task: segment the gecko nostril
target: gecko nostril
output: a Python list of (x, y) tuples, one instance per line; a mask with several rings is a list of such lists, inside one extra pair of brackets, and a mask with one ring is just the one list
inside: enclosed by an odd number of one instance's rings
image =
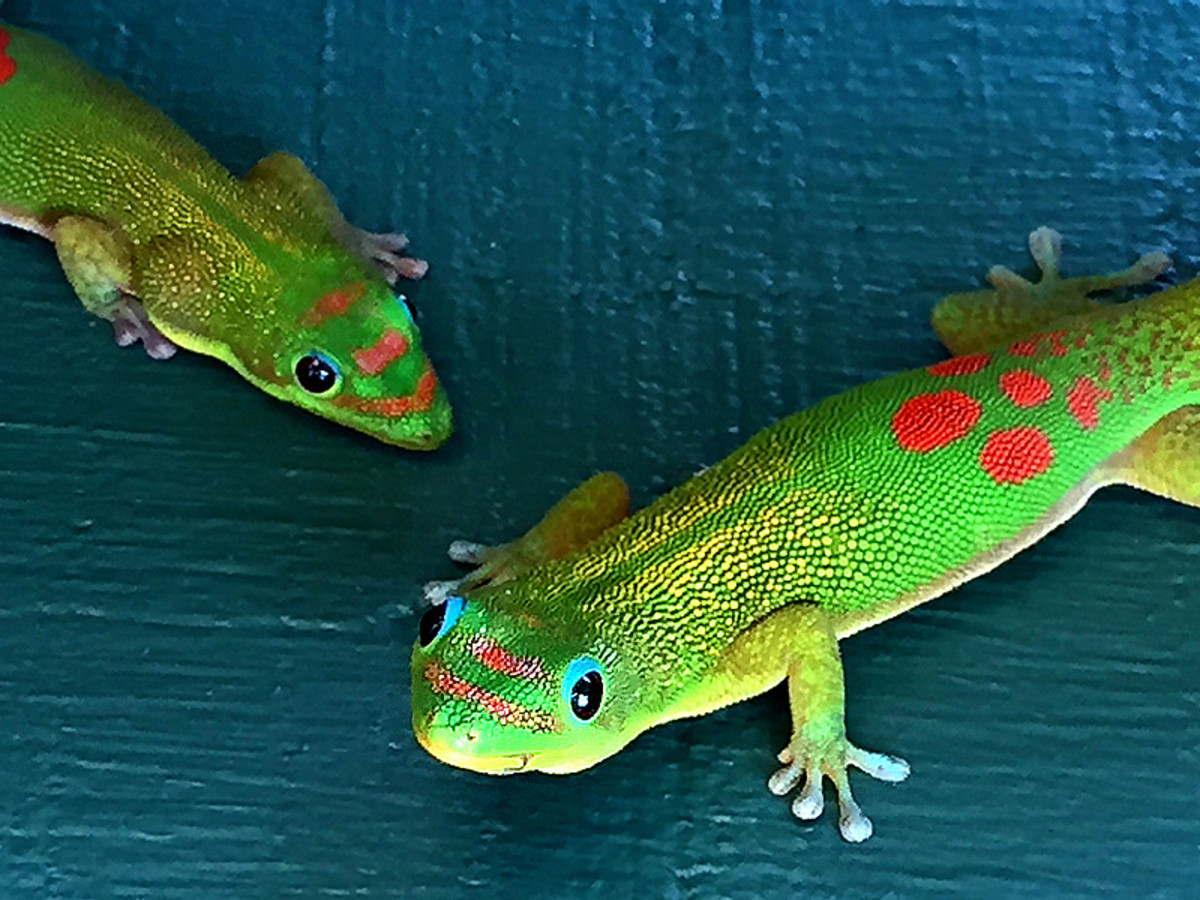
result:
[(467, 743), (474, 743), (478, 741), (481, 733), (476, 729), (470, 729), (465, 736)]

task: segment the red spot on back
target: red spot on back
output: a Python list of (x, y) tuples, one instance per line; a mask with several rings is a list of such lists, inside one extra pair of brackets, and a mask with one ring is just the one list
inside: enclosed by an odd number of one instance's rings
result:
[(1073, 416), (1085, 430), (1095, 430), (1099, 424), (1099, 402), (1111, 401), (1114, 397), (1113, 391), (1099, 388), (1088, 376), (1079, 376), (1067, 396), (1068, 408)]
[(1013, 343), (1009, 348), (1009, 353), (1014, 356), (1027, 357), (1035, 357), (1041, 352), (1043, 344), (1047, 345), (1049, 354), (1058, 357), (1065, 356), (1068, 352), (1068, 348), (1063, 341), (1068, 332), (1065, 328), (1053, 332), (1032, 334), (1024, 340)]
[(1049, 400), (1053, 392), (1050, 382), (1042, 376), (1024, 369), (1019, 369), (1003, 373), (1000, 377), (1000, 387), (1016, 407), (1023, 408), (1031, 408), (1043, 404)]
[(436, 374), (428, 367), (421, 377), (414, 392), (408, 396), (383, 398), (363, 398), (344, 393), (335, 397), (331, 402), (337, 406), (366, 414), (383, 416), (389, 418), (398, 418), (411, 413), (426, 411), (432, 407), (438, 384)]
[(1054, 450), (1049, 439), (1041, 429), (1030, 427), (1021, 427), (1012, 429), (996, 431), (990, 434), (980, 455), (980, 465), (997, 484), (1020, 484), (1048, 470), (1054, 459)]
[(395, 360), (407, 353), (410, 345), (408, 340), (399, 330), (387, 329), (373, 347), (353, 351), (353, 356), (360, 371), (367, 375), (377, 375)]
[(986, 367), (991, 360), (991, 353), (979, 353), (970, 355), (955, 357), (927, 367), (928, 372), (936, 376), (950, 376), (974, 374)]
[(468, 648), (472, 655), (490, 669), (517, 678), (528, 680), (545, 680), (546, 673), (541, 660), (535, 657), (523, 657), (512, 654), (492, 639), (482, 635), (477, 635), (468, 643)]
[(313, 327), (321, 324), (327, 320), (344, 314), (365, 294), (366, 286), (363, 282), (355, 282), (342, 289), (331, 292), (320, 298), (304, 315), (301, 319), (301, 325), (308, 327)]
[(975, 426), (981, 414), (981, 404), (973, 398), (959, 391), (949, 390), (931, 394), (921, 394), (908, 399), (895, 414), (891, 424), (892, 430), (901, 447), (912, 452), (926, 453), (945, 446), (963, 437)]
[(12, 57), (7, 54), (7, 47), (11, 38), (11, 34), (6, 30), (0, 27), (0, 85), (4, 84), (16, 74), (17, 68), (16, 62)]

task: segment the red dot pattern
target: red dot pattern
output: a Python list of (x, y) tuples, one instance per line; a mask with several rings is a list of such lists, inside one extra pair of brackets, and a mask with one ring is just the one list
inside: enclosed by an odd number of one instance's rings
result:
[(1000, 387), (1016, 407), (1023, 408), (1032, 408), (1046, 403), (1054, 393), (1049, 381), (1040, 375), (1024, 369), (1019, 369), (1003, 373), (1000, 377)]
[(950, 376), (974, 374), (986, 367), (991, 362), (991, 353), (981, 353), (951, 358), (927, 367), (928, 372), (936, 376)]
[(1079, 376), (1067, 396), (1068, 407), (1072, 415), (1085, 430), (1095, 430), (1100, 422), (1098, 403), (1112, 400), (1114, 396), (1112, 391), (1099, 388), (1088, 376)]
[(0, 85), (4, 84), (16, 74), (17, 67), (15, 61), (7, 54), (6, 50), (11, 38), (10, 34), (4, 29), (0, 27)]
[(1043, 344), (1047, 345), (1050, 355), (1061, 357), (1067, 355), (1068, 349), (1063, 340), (1067, 333), (1064, 328), (1053, 332), (1045, 333), (1036, 333), (1021, 341), (1013, 343), (1009, 348), (1009, 353), (1014, 356), (1027, 357), (1033, 357), (1038, 355), (1042, 348)]
[(997, 484), (1020, 484), (1048, 470), (1054, 459), (1054, 449), (1047, 435), (1040, 429), (1032, 427), (1023, 427), (996, 431), (990, 434), (980, 455), (980, 465)]
[(891, 424), (893, 433), (901, 447), (912, 452), (927, 453), (945, 446), (965, 436), (977, 423), (982, 412), (980, 402), (960, 391), (947, 390), (936, 393), (918, 395), (908, 399), (895, 414)]

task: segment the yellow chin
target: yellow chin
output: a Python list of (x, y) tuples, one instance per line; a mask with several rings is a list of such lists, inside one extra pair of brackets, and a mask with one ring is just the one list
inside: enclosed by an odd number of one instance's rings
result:
[(415, 733), (419, 744), (429, 753), (440, 761), (453, 766), (485, 774), (498, 775), (513, 774), (524, 771), (531, 771), (530, 764), (532, 756), (528, 754), (505, 756), (482, 756), (462, 750), (458, 745), (467, 741), (463, 737), (454, 738), (450, 733), (441, 731), (427, 732), (418, 729)]

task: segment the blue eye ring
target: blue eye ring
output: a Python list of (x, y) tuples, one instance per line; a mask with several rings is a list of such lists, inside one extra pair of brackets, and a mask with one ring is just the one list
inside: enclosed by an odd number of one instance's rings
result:
[(604, 694), (604, 674), (600, 663), (588, 655), (574, 659), (568, 666), (563, 681), (563, 700), (574, 719), (581, 724), (587, 724), (594, 719), (602, 707)]
[(427, 647), (451, 628), (460, 617), (466, 606), (466, 601), (462, 596), (452, 595), (442, 602), (435, 605), (428, 609), (422, 617), (419, 626), (418, 641), (421, 647)]
[(413, 310), (408, 297), (402, 293), (397, 293), (395, 296), (397, 301), (404, 313), (409, 323), (415, 325)]
[(294, 378), (301, 389), (314, 396), (328, 396), (336, 392), (342, 384), (342, 377), (339, 365), (328, 355), (320, 351), (313, 350), (304, 354), (297, 359), (293, 367)]

